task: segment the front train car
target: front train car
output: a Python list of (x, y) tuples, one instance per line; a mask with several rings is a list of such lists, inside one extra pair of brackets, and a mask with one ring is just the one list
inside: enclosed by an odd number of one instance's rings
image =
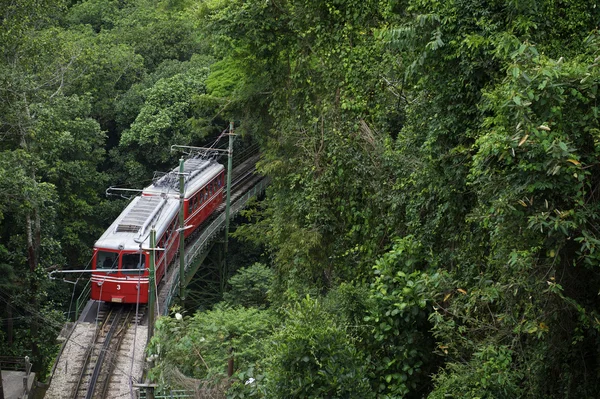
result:
[[(177, 252), (179, 197), (179, 176), (177, 168), (156, 179), (152, 185), (144, 189), (141, 196), (134, 198), (131, 202), (94, 245), (91, 299), (109, 302), (126, 303), (148, 303), (149, 234), (153, 226), (156, 230), (158, 252), (156, 256), (156, 280), (157, 284), (161, 281)], [(184, 214), (186, 229), (184, 234), (187, 238), (223, 202), (224, 184), (224, 166), (211, 159), (194, 158), (184, 161)]]
[[(164, 252), (176, 253), (177, 247), (174, 239), (177, 234), (172, 234), (174, 229), (179, 207), (178, 200), (167, 196), (141, 196), (135, 198), (105, 232), (95, 244), (92, 264), (91, 299), (119, 303), (148, 303), (148, 292), (149, 236), (152, 225), (157, 230), (157, 237), (169, 236), (173, 238), (166, 243), (167, 247), (160, 250), (159, 259), (164, 258)], [(158, 261), (157, 265), (156, 276), (163, 275), (166, 269), (165, 262)]]

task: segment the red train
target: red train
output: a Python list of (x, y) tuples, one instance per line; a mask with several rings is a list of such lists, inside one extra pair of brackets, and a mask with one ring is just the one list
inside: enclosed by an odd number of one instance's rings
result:
[[(178, 174), (178, 167), (143, 190), (142, 195), (134, 198), (120, 215), (95, 243), (92, 265), (91, 299), (119, 303), (148, 303), (148, 294), (149, 236), (153, 225), (156, 230), (157, 247), (163, 249), (156, 252), (156, 284), (161, 281), (178, 250), (179, 179)], [(215, 161), (201, 158), (193, 158), (185, 161), (184, 166), (185, 180), (184, 213), (185, 226), (193, 226), (184, 232), (186, 238), (222, 203), (225, 183), (224, 167)]]

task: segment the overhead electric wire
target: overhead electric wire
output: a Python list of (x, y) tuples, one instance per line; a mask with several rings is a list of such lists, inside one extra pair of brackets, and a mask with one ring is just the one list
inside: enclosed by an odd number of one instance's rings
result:
[[(128, 373), (127, 373), (122, 370), (119, 370), (129, 377), (130, 396), (133, 396), (133, 388), (132, 381), (138, 381), (133, 375), (133, 367), (135, 358), (137, 331), (137, 321), (134, 332), (134, 344), (132, 350), (130, 369)], [(141, 288), (141, 275), (138, 274), (138, 285), (136, 307), (136, 320), (139, 316), (139, 299)], [(211, 148), (216, 146), (221, 139), (229, 131), (226, 128), (216, 139), (211, 146)], [(218, 154), (214, 151), (212, 155), (210, 150), (207, 150), (198, 156), (207, 157), (211, 157), (215, 158)], [(99, 312), (99, 308), (98, 306), (95, 329), (98, 329)], [(73, 301), (75, 290), (75, 286), (69, 307), (69, 313), (70, 313)], [(155, 279), (154, 283), (156, 292), (158, 292), (158, 281)], [(156, 298), (156, 308), (157, 310), (160, 302), (158, 296)], [(77, 284), (83, 275), (83, 271), (74, 283)], [(93, 259), (93, 255), (86, 267), (86, 271)], [(159, 217), (163, 211), (161, 208), (156, 216)], [(76, 345), (84, 346), (75, 341), (71, 341)], [(103, 285), (103, 283), (100, 289), (100, 295), (102, 295)], [(102, 280), (106, 279), (109, 275), (105, 275)], [(116, 366), (116, 362), (110, 361)], [(114, 265), (118, 258), (112, 263)], [(183, 257), (183, 254), (179, 255)]]
[[(71, 309), (73, 302), (77, 285), (83, 275), (82, 271), (77, 278), (74, 284), (71, 299), (69, 306), (68, 314), (70, 318), (71, 313)], [(84, 269), (86, 271), (91, 264), (93, 260), (93, 255), (92, 255), (86, 265)]]
[[(55, 320), (44, 315), (36, 309), (33, 308), (30, 304), (26, 304), (16, 299), (15, 298), (14, 302), (20, 305), (22, 309), (26, 310), (27, 312), (43, 321), (48, 324), (59, 330), (63, 328), (63, 324)], [(8, 301), (0, 294), (0, 299), (10, 306), (17, 311), (21, 310), (19, 308), (13, 305), (13, 302)], [(0, 290), (0, 293), (4, 294), (10, 298), (11, 296)], [(26, 317), (28, 316), (22, 315)]]

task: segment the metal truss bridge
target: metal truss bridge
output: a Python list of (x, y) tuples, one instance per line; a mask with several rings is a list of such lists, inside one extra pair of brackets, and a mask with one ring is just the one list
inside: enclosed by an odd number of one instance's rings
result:
[[(145, 306), (140, 306), (134, 311), (136, 318), (119, 328), (118, 344), (104, 342), (99, 331), (109, 324), (110, 313), (114, 313), (107, 304), (97, 301), (89, 300), (90, 286), (89, 282), (75, 302), (75, 322), (66, 324), (59, 339), (63, 341), (59, 355), (51, 372), (50, 383), (45, 398), (112, 397), (139, 398), (145, 364), (145, 347), (152, 330), (148, 324), (149, 309)], [(230, 200), (229, 215), (226, 215), (226, 207), (223, 203), (185, 244), (183, 277), (180, 273), (180, 258), (174, 259), (158, 288), (155, 315), (167, 315), (172, 304), (177, 300), (185, 300), (185, 289), (195, 278), (204, 278), (219, 286), (216, 290), (220, 294), (224, 287), (228, 274), (224, 253), (227, 247), (228, 221), (245, 208), (252, 199), (262, 194), (269, 182), (268, 178), (255, 174), (255, 166), (259, 157), (256, 145), (240, 153), (227, 167), (231, 169)], [(103, 382), (102, 394), (88, 382), (98, 375)], [(111, 359), (109, 365), (102, 366), (103, 359)], [(87, 395), (81, 385), (90, 384)], [(222, 246), (215, 251), (215, 246)]]

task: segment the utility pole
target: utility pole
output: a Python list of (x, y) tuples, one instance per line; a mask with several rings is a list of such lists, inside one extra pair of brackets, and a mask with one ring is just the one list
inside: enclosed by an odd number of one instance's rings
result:
[(228, 159), (227, 178), (226, 208), (225, 230), (225, 234), (224, 251), (226, 256), (228, 248), (229, 225), (230, 219), (231, 184), (232, 164), (233, 153), (234, 129), (234, 122), (230, 121), (229, 138)]
[(225, 234), (222, 257), (219, 257), (219, 262), (221, 270), (220, 283), (221, 294), (224, 291), (228, 274), (227, 263), (228, 242), (229, 232), (230, 216), (231, 194), (231, 179), (232, 171), (233, 149), (233, 144), (235, 135), (234, 132), (234, 122), (231, 120), (229, 131), (228, 161), (227, 174), (227, 187), (226, 198), (225, 221)]
[(149, 313), (148, 318), (148, 337), (147, 341), (150, 342), (154, 332), (155, 316), (155, 304), (156, 300), (155, 283), (155, 262), (156, 258), (155, 254), (156, 250), (156, 231), (153, 226), (150, 233), (150, 254), (149, 277), (149, 290), (148, 309)]
[[(155, 273), (156, 269), (155, 265), (156, 257), (156, 231), (153, 226), (150, 233), (150, 254), (149, 277), (149, 291), (148, 308), (149, 312), (148, 319), (148, 335), (147, 342), (149, 343), (153, 336), (154, 331), (156, 294), (155, 289)], [(146, 397), (149, 399), (154, 399), (154, 387), (146, 384)], [(152, 368), (153, 361), (151, 361), (148, 369)]]
[(179, 222), (179, 257), (180, 269), (179, 274), (180, 278), (179, 285), (179, 294), (182, 304), (185, 300), (185, 253), (184, 220), (184, 210), (185, 188), (184, 163), (184, 158), (181, 156), (179, 166), (179, 177), (180, 199)]

